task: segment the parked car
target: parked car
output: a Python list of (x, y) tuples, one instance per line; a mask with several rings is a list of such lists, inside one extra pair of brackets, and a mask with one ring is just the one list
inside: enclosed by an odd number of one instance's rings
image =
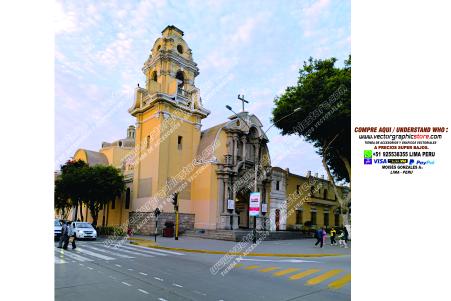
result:
[(55, 219), (54, 222), (54, 237), (55, 239), (59, 239), (61, 235), (62, 229), (62, 224), (60, 220), (59, 219)]
[(96, 240), (97, 236), (97, 232), (91, 224), (87, 222), (72, 222), (72, 224), (71, 224), (75, 231), (76, 238), (79, 239), (91, 239)]

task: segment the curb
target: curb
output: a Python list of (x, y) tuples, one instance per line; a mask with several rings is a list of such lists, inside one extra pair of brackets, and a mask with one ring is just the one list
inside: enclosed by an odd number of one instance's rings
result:
[(286, 254), (282, 253), (250, 253), (230, 252), (213, 250), (199, 249), (193, 249), (179, 248), (159, 246), (153, 242), (147, 240), (141, 239), (131, 239), (130, 243), (136, 245), (144, 246), (145, 247), (166, 250), (179, 251), (193, 253), (224, 255), (248, 256), (259, 257), (296, 257), (300, 258), (319, 257), (331, 257), (347, 255), (348, 254), (321, 254), (317, 253), (307, 254), (294, 254), (290, 253)]

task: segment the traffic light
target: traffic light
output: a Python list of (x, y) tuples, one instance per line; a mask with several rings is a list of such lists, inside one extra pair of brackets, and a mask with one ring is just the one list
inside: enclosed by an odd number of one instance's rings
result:
[(157, 218), (160, 214), (161, 213), (159, 208), (156, 208), (154, 211), (154, 214)]
[(178, 193), (174, 193), (172, 198), (172, 202), (174, 206), (177, 206), (178, 204)]

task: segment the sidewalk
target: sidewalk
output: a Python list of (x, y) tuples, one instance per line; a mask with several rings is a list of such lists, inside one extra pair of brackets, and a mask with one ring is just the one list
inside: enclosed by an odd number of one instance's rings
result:
[(323, 248), (314, 248), (315, 239), (284, 240), (272, 241), (263, 241), (251, 250), (252, 242), (248, 243), (242, 242), (241, 249), (237, 242), (197, 238), (184, 236), (180, 236), (179, 240), (158, 236), (156, 245), (154, 242), (154, 236), (135, 235), (130, 239), (132, 243), (144, 246), (172, 250), (176, 250), (196, 253), (219, 254), (236, 251), (236, 253), (250, 251), (249, 256), (265, 256), (288, 257), (317, 257), (332, 256), (351, 255), (351, 248), (346, 249), (335, 246), (329, 246), (329, 239)]

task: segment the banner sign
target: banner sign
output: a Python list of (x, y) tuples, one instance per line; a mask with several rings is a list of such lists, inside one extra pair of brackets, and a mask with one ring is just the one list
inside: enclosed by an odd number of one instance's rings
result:
[(232, 200), (229, 199), (227, 203), (227, 209), (232, 210), (236, 209), (235, 208), (235, 202), (236, 201)]
[(258, 217), (260, 213), (260, 192), (253, 192), (250, 194), (249, 207), (249, 216), (253, 216)]

